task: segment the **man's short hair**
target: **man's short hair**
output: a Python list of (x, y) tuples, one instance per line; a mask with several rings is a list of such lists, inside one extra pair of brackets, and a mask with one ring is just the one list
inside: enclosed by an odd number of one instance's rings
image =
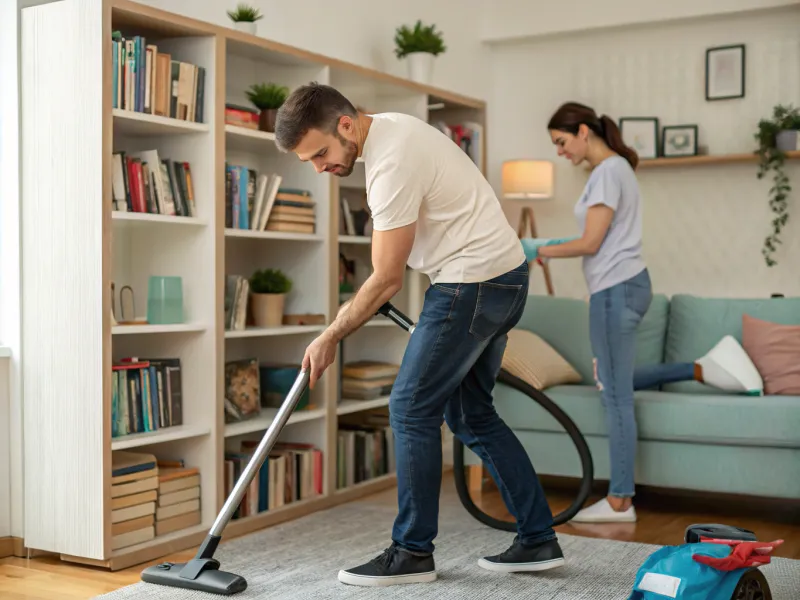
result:
[(280, 151), (287, 152), (294, 150), (309, 130), (316, 129), (332, 134), (336, 129), (341, 116), (345, 115), (355, 118), (357, 114), (356, 108), (346, 97), (333, 87), (313, 82), (295, 89), (287, 98), (277, 112), (275, 130), (275, 141)]

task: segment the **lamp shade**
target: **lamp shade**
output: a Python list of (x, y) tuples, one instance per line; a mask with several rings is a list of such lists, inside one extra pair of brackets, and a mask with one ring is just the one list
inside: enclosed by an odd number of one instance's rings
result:
[(504, 161), (502, 168), (502, 192), (504, 197), (519, 199), (541, 199), (553, 197), (553, 177), (554, 167), (552, 161), (525, 159)]

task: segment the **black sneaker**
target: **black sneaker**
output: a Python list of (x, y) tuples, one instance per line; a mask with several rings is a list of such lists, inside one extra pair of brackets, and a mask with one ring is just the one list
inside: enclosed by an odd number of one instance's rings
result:
[(542, 571), (562, 566), (565, 562), (561, 548), (556, 539), (550, 540), (531, 546), (524, 546), (516, 536), (510, 548), (498, 555), (481, 558), (478, 562), (479, 566), (491, 571), (508, 573), (515, 572), (521, 572)]
[(399, 547), (394, 543), (382, 553), (365, 564), (346, 570), (340, 570), (338, 576), (339, 581), (346, 584), (364, 586), (383, 586), (401, 584), (431, 582), (437, 579), (433, 555), (417, 555)]

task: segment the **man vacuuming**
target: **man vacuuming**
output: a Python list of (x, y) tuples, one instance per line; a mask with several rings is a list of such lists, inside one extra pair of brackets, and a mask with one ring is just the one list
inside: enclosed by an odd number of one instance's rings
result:
[(493, 408), (493, 390), (506, 345), (507, 333), (520, 320), (528, 296), (529, 268), (519, 239), (507, 221), (495, 193), (468, 155), (443, 133), (419, 119), (399, 113), (363, 114), (336, 89), (314, 83), (297, 88), (278, 111), (275, 130), (277, 148), (312, 164), (319, 173), (350, 176), (358, 156), (365, 162), (367, 200), (373, 223), (372, 250), (373, 273), (322, 334), (308, 346), (303, 361), (312, 388), (334, 359), (338, 343), (373, 317), (381, 306), (401, 291), (406, 264), (430, 277), (421, 314), (409, 341), (389, 400), (390, 420), (395, 442), (399, 510), (392, 529), (392, 544), (368, 563), (339, 571), (340, 582), (370, 586), (435, 581), (434, 540), (437, 534), (442, 464), (440, 429), (443, 417), (452, 431), (482, 459), (496, 482), (508, 510), (516, 519), (518, 535), (504, 553), (479, 559), (479, 566), (498, 572), (539, 571), (565, 564), (552, 524), (552, 515), (533, 467), (522, 445)]

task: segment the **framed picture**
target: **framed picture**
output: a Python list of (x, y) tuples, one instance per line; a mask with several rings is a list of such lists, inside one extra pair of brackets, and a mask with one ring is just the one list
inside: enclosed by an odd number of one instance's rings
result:
[(744, 44), (734, 45), (710, 48), (706, 50), (706, 73), (705, 92), (707, 101), (741, 98), (745, 96), (745, 48)]
[(676, 126), (664, 126), (662, 134), (662, 156), (667, 157), (696, 156), (698, 152), (698, 125), (678, 125)]
[(632, 147), (642, 159), (650, 159), (658, 157), (658, 134), (659, 122), (657, 118), (653, 117), (623, 117), (619, 119), (619, 127), (624, 143), (628, 146)]

